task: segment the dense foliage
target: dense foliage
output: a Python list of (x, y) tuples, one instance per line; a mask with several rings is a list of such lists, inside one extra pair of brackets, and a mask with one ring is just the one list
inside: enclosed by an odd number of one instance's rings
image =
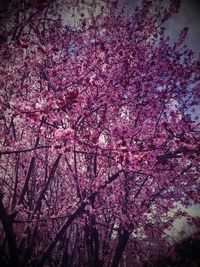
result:
[[(173, 13), (178, 11), (179, 1), (171, 1), (168, 7), (163, 8), (161, 1), (144, 1), (134, 10), (129, 10), (131, 6), (122, 1), (81, 1), (11, 1), (1, 14), (0, 59), (1, 115), (0, 119), (1, 131), (0, 135), (1, 149), (0, 227), (1, 239), (0, 248), (1, 260), (4, 265), (17, 266), (117, 266), (126, 262), (127, 266), (142, 266), (144, 262), (156, 259), (164, 254), (173, 252), (168, 250), (167, 239), (165, 230), (178, 218), (184, 214), (179, 210), (169, 214), (179, 203), (186, 207), (199, 202), (200, 146), (199, 117), (191, 115), (194, 107), (200, 103), (200, 59), (193, 59), (193, 53), (183, 45), (188, 28), (184, 28), (174, 44), (170, 43), (163, 24)], [(71, 16), (66, 26), (61, 16), (74, 13), (76, 17)], [(187, 218), (198, 226), (199, 219)], [(72, 23), (76, 18), (76, 24)]]

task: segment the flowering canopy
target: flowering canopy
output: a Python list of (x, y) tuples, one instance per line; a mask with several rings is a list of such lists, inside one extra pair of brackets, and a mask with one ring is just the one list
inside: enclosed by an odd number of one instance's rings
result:
[(182, 45), (188, 29), (184, 28), (174, 45), (170, 47), (163, 23), (174, 13), (178, 11), (179, 1), (171, 1), (170, 6), (164, 9), (161, 1), (145, 1), (129, 14), (124, 3), (117, 1), (77, 1), (79, 20), (77, 26), (63, 25), (62, 13), (65, 8), (73, 9), (73, 3), (52, 1), (25, 1), (22, 10), (17, 3), (11, 17), (5, 16), (1, 19), (6, 27), (2, 31), (0, 59), (1, 115), (1, 178), (0, 214), (2, 239), (1, 246), (1, 261), (19, 266), (59, 266), (118, 266), (123, 257), (125, 261), (138, 266), (162, 253), (166, 247), (165, 230), (183, 213), (179, 211), (169, 216), (168, 212), (174, 208), (178, 202), (187, 207), (199, 202), (199, 154), (200, 148), (199, 117), (190, 116), (192, 108), (200, 103), (200, 61), (193, 58), (192, 52)]

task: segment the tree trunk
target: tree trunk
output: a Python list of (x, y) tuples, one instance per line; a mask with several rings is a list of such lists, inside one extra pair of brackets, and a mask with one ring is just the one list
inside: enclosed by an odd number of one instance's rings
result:
[(126, 246), (130, 235), (130, 232), (123, 227), (119, 234), (118, 241), (115, 251), (115, 252), (111, 265), (111, 267), (116, 267), (118, 266), (121, 259)]
[(7, 214), (2, 200), (3, 196), (4, 195), (0, 194), (0, 219), (2, 222), (3, 228), (5, 232), (8, 245), (9, 252), (11, 261), (11, 264), (14, 266), (20, 266), (19, 261), (19, 255), (16, 243), (16, 239), (14, 231), (13, 232), (12, 220), (8, 214)]

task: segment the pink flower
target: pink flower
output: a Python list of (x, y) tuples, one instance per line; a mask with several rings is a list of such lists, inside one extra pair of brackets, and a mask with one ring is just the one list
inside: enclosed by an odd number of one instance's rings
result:
[(68, 129), (59, 129), (55, 131), (55, 139), (58, 140), (66, 141), (72, 138), (73, 134), (73, 130), (70, 128), (66, 128)]

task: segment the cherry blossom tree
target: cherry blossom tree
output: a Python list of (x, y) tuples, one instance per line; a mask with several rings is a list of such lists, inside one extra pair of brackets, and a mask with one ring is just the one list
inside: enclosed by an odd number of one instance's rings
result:
[[(178, 217), (185, 215), (194, 224), (199, 225), (199, 218), (191, 218), (180, 210), (170, 213), (179, 203), (186, 207), (199, 203), (199, 161), (200, 142), (199, 127), (199, 116), (193, 116), (193, 108), (200, 103), (200, 60), (194, 58), (191, 50), (183, 45), (188, 28), (184, 28), (174, 43), (170, 44), (164, 25), (174, 12), (178, 12), (180, 1), (171, 1), (168, 7), (163, 8), (162, 1), (144, 1), (134, 10), (129, 12), (126, 1), (45, 1), (12, 1), (1, 16), (2, 22), (0, 40), (1, 49), (0, 56), (1, 115), (0, 154), (1, 158), (0, 221), (1, 242), (0, 246), (1, 262), (6, 266), (122, 266), (143, 266), (144, 262), (156, 259), (166, 253), (174, 254), (169, 248), (166, 231)], [(71, 14), (71, 21), (76, 20), (76, 24), (65, 24), (62, 16), (63, 12)]]

